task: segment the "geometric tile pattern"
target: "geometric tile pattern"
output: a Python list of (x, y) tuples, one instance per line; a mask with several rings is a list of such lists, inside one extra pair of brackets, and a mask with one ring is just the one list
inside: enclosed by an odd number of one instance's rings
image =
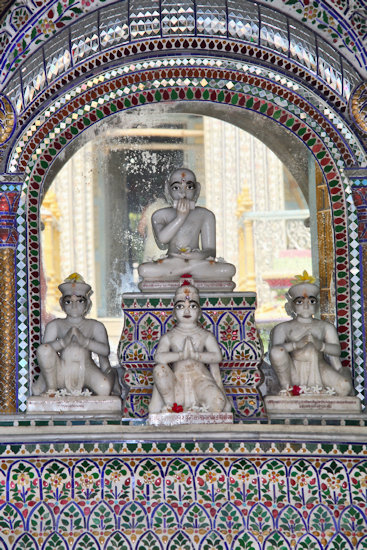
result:
[[(30, 311), (30, 334), (33, 353), (40, 336), (38, 224), (33, 211), (37, 206), (44, 178), (52, 162), (71, 141), (94, 123), (119, 111), (151, 103), (170, 101), (201, 101), (248, 109), (269, 118), (284, 126), (307, 146), (318, 162), (329, 187), (335, 227), (336, 297), (338, 328), (342, 349), (343, 364), (353, 367), (351, 312), (352, 303), (360, 303), (360, 282), (354, 282), (352, 290), (353, 296), (351, 301), (348, 278), (350, 273), (349, 254), (358, 244), (357, 237), (349, 237), (353, 227), (348, 218), (350, 194), (348, 183), (341, 178), (340, 169), (346, 166), (353, 166), (359, 161), (349, 146), (351, 133), (342, 134), (343, 128), (320, 113), (285, 82), (271, 81), (255, 73), (242, 70), (227, 70), (217, 66), (217, 60), (180, 58), (164, 61), (172, 66), (162, 65), (155, 69), (139, 70), (119, 76), (120, 69), (112, 70), (105, 74), (105, 78), (96, 77), (74, 88), (47, 108), (34, 125), (22, 134), (12, 158), (12, 171), (27, 171), (29, 227), (28, 231), (29, 245), (32, 249), (32, 259), (29, 266), (29, 281), (31, 294)], [(354, 340), (354, 356), (360, 357), (361, 350)]]
[(233, 442), (192, 442), (184, 441), (159, 443), (146, 442), (136, 443), (83, 443), (31, 444), (2, 446), (0, 462), (0, 544), (1, 550), (42, 549), (139, 550), (143, 548), (165, 550), (241, 550), (290, 550), (324, 549), (331, 550), (365, 550), (367, 546), (366, 488), (367, 470), (367, 449), (361, 445), (239, 441)]
[[(258, 367), (262, 358), (262, 348), (254, 317), (256, 305), (256, 296), (251, 293), (238, 293), (219, 296), (207, 296), (202, 291), (200, 299), (202, 314), (199, 325), (213, 333), (220, 347), (223, 359), (220, 365), (221, 376), (226, 393), (232, 404), (235, 420), (257, 420), (266, 417), (262, 399), (256, 387), (262, 382)], [(173, 297), (156, 298), (132, 294), (123, 294), (124, 324), (118, 350), (119, 363), (125, 367), (125, 381), (129, 387), (124, 416), (135, 418), (146, 418), (148, 414), (148, 406), (152, 395), (154, 358), (158, 343), (162, 335), (173, 328), (175, 322), (172, 316), (173, 308)]]
[[(354, 230), (358, 232), (358, 238), (360, 245), (357, 256), (356, 252), (354, 260), (357, 264), (362, 274), (361, 278), (362, 282), (362, 297), (366, 296), (367, 285), (365, 275), (366, 269), (367, 253), (366, 249), (367, 245), (366, 229), (367, 221), (367, 179), (363, 179), (351, 178), (352, 191), (357, 217), (356, 222), (359, 226)], [(365, 329), (366, 317), (364, 311), (366, 311), (361, 302), (361, 308), (357, 310), (357, 307), (353, 312), (353, 332), (354, 338), (362, 342), (365, 337)], [(367, 385), (367, 381), (365, 375), (366, 350), (364, 347), (364, 355), (358, 358), (359, 369), (356, 365), (356, 374), (354, 378), (356, 390), (360, 392), (363, 387), (366, 393)], [(353, 284), (358, 275), (356, 267), (356, 275), (352, 274), (351, 281)]]
[(353, 187), (351, 190), (351, 182), (346, 177), (345, 182), (346, 198), (346, 205), (348, 213), (349, 227), (349, 241), (348, 245), (349, 253), (349, 282), (351, 294), (351, 318), (353, 345), (354, 353), (353, 376), (355, 390), (358, 397), (363, 401), (366, 395), (366, 384), (365, 367), (364, 317), (363, 298), (364, 293), (363, 284), (363, 273), (361, 269), (361, 245), (358, 231), (359, 215), (355, 204)]
[(29, 375), (28, 358), (28, 339), (29, 335), (28, 326), (28, 297), (27, 292), (28, 288), (27, 263), (26, 219), (25, 212), (25, 200), (21, 195), (17, 216), (18, 244), (16, 254), (16, 274), (17, 296), (17, 322), (18, 344), (18, 411), (22, 413), (26, 412), (26, 403), (29, 385), (28, 382)]
[[(37, 125), (44, 121), (50, 114), (69, 102), (74, 97), (80, 94), (85, 85), (90, 88), (114, 78), (151, 69), (160, 69), (166, 68), (168, 72), (174, 67), (190, 67), (201, 70), (202, 65), (234, 73), (247, 73), (265, 78), (279, 85), (293, 90), (308, 103), (321, 112), (323, 117), (331, 123), (338, 134), (340, 134), (345, 146), (355, 155), (356, 164), (364, 164), (365, 153), (363, 148), (343, 116), (347, 109), (347, 104), (329, 93), (311, 75), (300, 74), (299, 67), (291, 62), (287, 63), (287, 68), (291, 67), (297, 78), (285, 77), (282, 73), (282, 59), (274, 56), (271, 61), (277, 64), (278, 70), (262, 67), (253, 62), (243, 62), (224, 57), (198, 57), (184, 58), (175, 56), (149, 59), (145, 61), (124, 64), (107, 72), (100, 69), (100, 65), (112, 59), (119, 61), (121, 55), (118, 50), (112, 50), (108, 57), (101, 56), (93, 62), (89, 62), (70, 70), (63, 79), (49, 85), (46, 92), (41, 93), (37, 99), (31, 103), (26, 112), (19, 119), (19, 123), (22, 127), (22, 138), (18, 142), (18, 149), (13, 156), (9, 166), (10, 171), (14, 171), (18, 154), (37, 129), (33, 120), (30, 124), (28, 119), (37, 114)], [(196, 49), (203, 55), (208, 55), (205, 49), (221, 49), (218, 44), (210, 43), (206, 38), (199, 42), (192, 38), (180, 39), (174, 43), (167, 39), (153, 45), (161, 53), (163, 48), (168, 51), (174, 47)], [(268, 61), (268, 53), (255, 46), (243, 46), (241, 53), (260, 61)], [(135, 55), (138, 50), (143, 56), (145, 51), (149, 49), (147, 41), (124, 46), (123, 56)], [(82, 86), (73, 86), (73, 82), (84, 72), (89, 71), (93, 66), (97, 74), (94, 78), (89, 80)], [(57, 100), (53, 102), (49, 110), (38, 111), (53, 93), (57, 93)], [(72, 84), (66, 94), (59, 94), (60, 86), (68, 83)], [(332, 146), (334, 140), (324, 136), (326, 144)], [(334, 109), (325, 108), (325, 100), (334, 105)], [(144, 79), (139, 86), (141, 90), (145, 90)], [(299, 78), (306, 80), (307, 86), (300, 83)], [(234, 49), (233, 53), (237, 52), (234, 44), (230, 44), (230, 49)], [(215, 56), (216, 50), (210, 53)], [(240, 83), (235, 86), (240, 89)]]

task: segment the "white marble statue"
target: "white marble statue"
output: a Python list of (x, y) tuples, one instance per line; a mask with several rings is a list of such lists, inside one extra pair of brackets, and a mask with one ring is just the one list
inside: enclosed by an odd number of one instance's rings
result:
[(307, 393), (327, 393), (342, 396), (350, 395), (352, 391), (352, 385), (348, 370), (342, 366), (340, 359), (341, 350), (337, 332), (333, 324), (313, 317), (318, 310), (320, 289), (317, 285), (310, 282), (302, 282), (294, 285), (288, 289), (286, 311), (292, 316), (293, 320), (282, 322), (274, 328), (271, 335), (270, 350), (270, 361), (277, 374), (282, 392), (294, 386), (298, 390), (304, 388)]
[[(73, 395), (88, 389), (98, 396), (110, 396), (114, 382), (114, 374), (111, 369), (109, 358), (110, 349), (106, 330), (103, 324), (96, 320), (84, 318), (92, 306), (90, 297), (92, 292), (90, 285), (86, 284), (81, 276), (75, 273), (70, 276), (58, 287), (62, 294), (59, 302), (67, 317), (55, 319), (49, 322), (46, 327), (42, 345), (37, 350), (37, 358), (41, 373), (33, 388), (33, 395), (50, 394), (55, 393), (59, 390), (65, 390)], [(99, 367), (92, 358), (92, 353), (98, 355), (99, 361)]]
[(178, 281), (182, 274), (191, 274), (195, 281), (224, 281), (231, 285), (229, 290), (233, 289), (232, 277), (235, 273), (235, 266), (215, 259), (216, 254), (215, 215), (204, 207), (195, 206), (200, 193), (200, 185), (192, 171), (182, 167), (173, 171), (166, 183), (165, 190), (167, 201), (172, 205), (155, 211), (152, 216), (152, 225), (155, 238), (158, 245), (161, 249), (168, 249), (167, 256), (156, 261), (143, 263), (139, 267), (139, 275), (143, 278), (143, 282), (139, 286), (142, 291), (150, 291), (144, 284), (147, 281)]
[(177, 321), (177, 325), (160, 339), (155, 356), (156, 365), (153, 371), (154, 384), (152, 397), (149, 407), (149, 413), (156, 413), (190, 411), (226, 412), (231, 411), (231, 405), (226, 397), (220, 374), (219, 363), (222, 359), (221, 351), (213, 334), (199, 326), (198, 322), (201, 312), (199, 301), (199, 293), (194, 286), (184, 284), (176, 291), (174, 301), (174, 316)]

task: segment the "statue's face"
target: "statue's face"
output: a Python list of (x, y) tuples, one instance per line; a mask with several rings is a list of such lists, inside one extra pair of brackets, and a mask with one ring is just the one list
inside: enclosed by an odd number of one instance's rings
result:
[(189, 170), (181, 169), (183, 170), (176, 170), (172, 175), (169, 182), (169, 188), (170, 194), (173, 200), (178, 200), (182, 198), (185, 198), (189, 200), (194, 200), (197, 187), (197, 184), (195, 174)]
[(316, 313), (318, 302), (317, 298), (313, 296), (300, 296), (293, 299), (293, 308), (295, 313), (297, 317), (308, 318), (312, 317)]
[(67, 296), (63, 297), (62, 302), (63, 309), (67, 316), (75, 318), (82, 317), (86, 311), (87, 305), (87, 299), (83, 296), (71, 295), (73, 296)]
[(175, 315), (178, 323), (188, 324), (186, 325), (194, 324), (198, 321), (200, 314), (200, 305), (196, 301), (192, 300), (180, 300), (175, 303), (174, 307), (175, 311)]

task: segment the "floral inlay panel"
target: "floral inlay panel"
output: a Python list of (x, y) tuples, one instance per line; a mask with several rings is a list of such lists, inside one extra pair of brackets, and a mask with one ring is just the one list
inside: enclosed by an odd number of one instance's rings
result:
[[(228, 293), (228, 295), (201, 295), (202, 316), (199, 324), (213, 333), (220, 346), (223, 358), (220, 368), (225, 388), (233, 403), (233, 410), (237, 419), (253, 419), (265, 416), (263, 402), (257, 388), (260, 383), (261, 376), (258, 369), (262, 355), (262, 348), (254, 318), (256, 296), (252, 293)], [(126, 369), (125, 381), (130, 388), (126, 403), (125, 415), (134, 418), (146, 418), (148, 414), (148, 407), (152, 392), (153, 380), (154, 355), (161, 335), (166, 333), (174, 324), (172, 313), (173, 305), (172, 298), (168, 296), (162, 298), (141, 296), (137, 294), (125, 294), (123, 298), (124, 324), (118, 350), (119, 361)]]
[(173, 441), (169, 443), (80, 443), (2, 446), (0, 475), (0, 548), (12, 550), (22, 548), (50, 550), (54, 548), (91, 549), (95, 550), (156, 548), (162, 550), (215, 548), (224, 550), (323, 549), (334, 550), (365, 549), (367, 544), (367, 449), (361, 445), (341, 445), (285, 443), (271, 444), (266, 442), (198, 443)]

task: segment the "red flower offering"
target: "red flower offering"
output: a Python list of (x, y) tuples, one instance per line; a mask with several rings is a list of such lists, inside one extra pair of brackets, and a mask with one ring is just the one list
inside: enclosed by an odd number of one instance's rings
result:
[(183, 406), (181, 405), (176, 404), (178, 403), (174, 403), (172, 407), (172, 412), (178, 413), (183, 412)]
[(294, 385), (291, 391), (291, 394), (294, 396), (299, 396), (301, 394), (301, 390), (300, 386)]

